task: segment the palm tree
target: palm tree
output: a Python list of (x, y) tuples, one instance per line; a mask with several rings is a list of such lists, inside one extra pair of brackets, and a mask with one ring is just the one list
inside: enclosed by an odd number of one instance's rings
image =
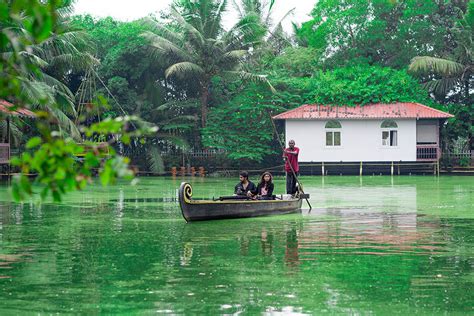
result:
[(473, 33), (472, 24), (474, 20), (474, 4), (472, 4), (464, 17), (453, 30), (455, 35), (457, 45), (453, 55), (446, 58), (427, 56), (418, 56), (413, 58), (409, 66), (409, 70), (416, 73), (420, 73), (426, 76), (427, 80), (424, 85), (426, 89), (434, 92), (438, 95), (446, 96), (451, 92), (461, 92), (464, 96), (464, 103), (467, 104), (471, 103), (470, 96), (471, 83), (474, 78), (474, 66), (472, 53), (473, 49)]
[(274, 11), (276, 0), (233, 0), (233, 5), (237, 11), (239, 19), (246, 19), (251, 18), (258, 22), (257, 35), (266, 40), (264, 40), (259, 42), (251, 56), (247, 65), (247, 69), (262, 67), (262, 60), (267, 56), (277, 56), (282, 54), (285, 49), (293, 46), (291, 38), (284, 30), (282, 24), (284, 20), (291, 16), (294, 12), (295, 8), (288, 10), (283, 16), (283, 17), (275, 22), (274, 17)]
[[(80, 133), (73, 119), (76, 115), (74, 95), (67, 86), (68, 75), (72, 72), (81, 72), (99, 63), (89, 52), (89, 45), (86, 34), (79, 30), (71, 28), (68, 21), (68, 16), (72, 10), (71, 3), (67, 1), (57, 10), (57, 18), (53, 32), (47, 39), (39, 43), (33, 43), (26, 48), (17, 52), (13, 50), (1, 52), (3, 59), (11, 58), (16, 54), (30, 66), (18, 68), (18, 75), (16, 79), (20, 82), (23, 96), (32, 109), (48, 112), (51, 118), (56, 122), (60, 131), (75, 138), (80, 140)], [(9, 25), (9, 30), (17, 34), (29, 34), (24, 25), (27, 21), (25, 16), (24, 20), (20, 18)]]
[[(67, 84), (69, 73), (86, 73), (90, 70), (98, 66), (99, 61), (93, 57), (86, 32), (69, 27), (67, 18), (61, 18), (57, 21), (57, 27), (54, 34), (45, 41), (40, 44), (31, 47), (31, 56), (41, 71), (38, 73), (29, 74), (24, 84), (26, 93), (29, 93), (31, 99), (36, 100), (35, 104), (38, 109), (46, 110), (53, 118), (59, 122), (60, 130), (79, 140), (81, 137), (75, 122), (77, 112), (75, 103), (76, 97)], [(43, 84), (43, 92), (48, 92), (50, 100), (45, 103), (39, 102), (38, 95), (35, 90), (31, 90), (31, 86)]]
[(291, 45), (291, 43), (288, 37), (283, 31), (282, 22), (295, 13), (295, 8), (288, 10), (279, 21), (275, 23), (273, 19), (274, 11), (276, 0), (240, 0), (240, 3), (235, 0), (233, 0), (233, 4), (238, 13), (239, 19), (244, 19), (253, 16), (258, 22), (261, 27), (261, 31), (267, 39), (264, 43), (271, 43), (277, 41), (282, 41), (286, 43), (286, 46)]
[(269, 83), (264, 76), (256, 75), (242, 70), (249, 47), (259, 40), (256, 31), (258, 23), (253, 16), (242, 19), (229, 30), (223, 30), (222, 19), (227, 7), (227, 0), (183, 0), (176, 6), (171, 6), (171, 16), (176, 23), (166, 26), (148, 18), (147, 22), (153, 31), (145, 32), (144, 36), (149, 40), (153, 58), (160, 60), (165, 60), (168, 65), (165, 75), (167, 79), (173, 78), (194, 80), (199, 86), (201, 121), (201, 126), (205, 128), (208, 112), (211, 82), (214, 76), (231, 77)]

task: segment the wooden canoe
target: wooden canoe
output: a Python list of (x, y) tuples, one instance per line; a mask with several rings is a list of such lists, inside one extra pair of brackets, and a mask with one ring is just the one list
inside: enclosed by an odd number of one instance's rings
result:
[(192, 197), (192, 187), (189, 183), (183, 182), (179, 189), (179, 202), (183, 216), (186, 221), (198, 221), (224, 219), (237, 218), (241, 218), (293, 213), (297, 212), (301, 209), (302, 203), (302, 198), (294, 198), (287, 200), (278, 199), (274, 200), (194, 200)]

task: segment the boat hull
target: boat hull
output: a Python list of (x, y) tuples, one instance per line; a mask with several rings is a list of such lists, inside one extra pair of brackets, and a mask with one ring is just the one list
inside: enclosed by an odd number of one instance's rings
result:
[(183, 182), (180, 187), (179, 192), (179, 201), (183, 217), (188, 221), (197, 221), (251, 217), (293, 213), (300, 211), (302, 203), (302, 199), (280, 200), (226, 200), (222, 201), (204, 200), (192, 200), (192, 188), (190, 184)]

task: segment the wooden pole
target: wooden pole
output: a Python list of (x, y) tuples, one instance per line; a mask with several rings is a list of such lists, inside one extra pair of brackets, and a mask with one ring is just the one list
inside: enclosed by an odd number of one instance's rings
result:
[[(272, 124), (273, 130), (277, 137), (277, 139), (283, 152), (284, 152), (285, 148), (284, 144), (283, 144), (277, 131), (276, 128), (275, 124), (272, 117), (271, 116), (269, 112), (270, 120)], [(304, 194), (303, 188), (298, 178), (297, 177), (296, 173), (293, 168), (293, 167), (289, 162), (288, 165), (289, 165), (293, 175), (295, 178), (296, 182), (297, 182), (302, 193)], [(305, 199), (309, 207), (309, 211), (311, 211), (312, 207), (308, 199), (306, 197)]]
[(361, 160), (360, 165), (359, 175), (362, 176), (363, 174), (363, 163)]
[(10, 120), (8, 116), (7, 116), (6, 120), (7, 124), (7, 141), (10, 145)]
[(11, 176), (10, 177), (11, 169), (10, 163), (11, 145), (11, 140), (10, 123), (10, 119), (7, 115), (6, 122), (7, 120), (7, 133), (8, 151), (8, 162), (7, 166), (8, 170), (7, 174), (8, 172), (7, 178), (8, 176), (8, 181), (10, 184), (10, 180)]

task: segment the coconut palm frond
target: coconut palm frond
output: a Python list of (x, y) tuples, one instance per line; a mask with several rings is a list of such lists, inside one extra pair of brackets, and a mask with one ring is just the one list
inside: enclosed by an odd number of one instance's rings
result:
[(18, 79), (21, 83), (22, 91), (29, 101), (30, 103), (35, 104), (46, 103), (53, 104), (55, 100), (54, 99), (54, 89), (45, 84), (45, 83), (21, 77), (18, 77)]
[(44, 68), (48, 66), (49, 65), (48, 62), (39, 56), (25, 51), (22, 51), (20, 54), (22, 57), (29, 61), (29, 63), (33, 64), (39, 68)]
[(41, 73), (41, 81), (51, 87), (54, 87), (55, 90), (60, 92), (64, 94), (64, 96), (70, 99), (71, 101), (75, 99), (74, 95), (66, 85), (57, 79), (45, 73)]
[(460, 82), (458, 78), (441, 78), (443, 79), (438, 79), (429, 81), (423, 84), (423, 86), (426, 90), (434, 92), (439, 95), (444, 94), (446, 94), (454, 89)]
[(247, 55), (248, 53), (248, 51), (246, 50), (242, 50), (243, 49), (239, 50), (235, 50), (229, 51), (225, 53), (224, 53), (223, 57), (225, 58), (236, 59), (241, 59)]
[(218, 37), (219, 33), (219, 31), (222, 27), (222, 17), (224, 12), (227, 8), (227, 0), (221, 0), (217, 9), (213, 14), (211, 26), (209, 32), (209, 34), (213, 37)]
[(263, 31), (263, 28), (259, 21), (257, 16), (253, 15), (249, 15), (244, 18), (235, 25), (221, 37), (226, 44), (225, 51), (231, 50), (238, 49), (244, 46), (249, 46), (261, 43), (262, 42), (261, 35)]
[(161, 36), (171, 42), (176, 43), (182, 43), (184, 40), (182, 34), (172, 30), (167, 27), (162, 25), (161, 22), (158, 22), (150, 18), (145, 18), (142, 22), (147, 28), (152, 30), (144, 33), (150, 33)]
[(166, 78), (173, 76), (175, 76), (181, 78), (192, 75), (200, 76), (204, 74), (205, 72), (203, 68), (202, 68), (198, 65), (191, 62), (180, 62), (170, 66), (167, 70), (166, 68), (165, 74)]
[(18, 126), (13, 120), (10, 124), (10, 139), (11, 143), (15, 146), (19, 146), (24, 134), (23, 133)]
[(52, 115), (52, 117), (56, 119), (60, 129), (66, 131), (68, 136), (71, 136), (74, 140), (78, 141), (82, 140), (82, 136), (81, 136), (80, 132), (74, 122), (62, 111), (53, 106), (53, 107), (50, 106), (43, 109), (47, 111)]
[[(14, 120), (13, 119), (10, 123), (10, 143), (15, 146), (18, 146), (23, 136), (23, 132), (19, 128)], [(0, 136), (1, 142), (7, 142), (7, 135), (8, 133), (6, 120), (1, 120), (0, 123)]]
[(33, 47), (34, 53), (38, 55), (47, 60), (59, 55), (67, 54), (76, 55), (80, 54), (79, 46), (75, 46), (72, 42), (65, 41), (67, 40), (55, 39), (57, 40), (42, 43)]
[(61, 91), (56, 91), (56, 103), (54, 106), (65, 113), (67, 115), (73, 118), (77, 118), (77, 113), (74, 102), (74, 98), (72, 99)]
[(185, 121), (193, 122), (196, 121), (196, 117), (193, 115), (179, 115), (181, 116), (170, 118), (171, 119), (161, 121), (160, 124), (163, 128), (165, 130), (176, 129), (173, 127), (171, 127), (171, 125), (182, 124), (184, 120)]
[(84, 54), (80, 53), (81, 54), (64, 54), (56, 56), (51, 59), (49, 63), (49, 68), (69, 68), (74, 71), (83, 71), (91, 67), (98, 66), (100, 63), (98, 59), (88, 53)]
[(158, 174), (163, 174), (165, 169), (164, 164), (163, 157), (162, 159), (161, 153), (157, 146), (153, 146), (155, 147), (148, 147), (146, 151), (147, 160), (149, 169), (151, 171)]
[(155, 124), (144, 119), (140, 117), (136, 117), (133, 122), (136, 127), (150, 130), (148, 129), (156, 128), (156, 126)]
[(156, 59), (160, 59), (164, 56), (170, 59), (177, 60), (192, 60), (192, 56), (183, 49), (167, 39), (161, 36), (149, 31), (142, 33), (142, 36), (150, 42), (150, 47), (152, 50), (152, 52), (157, 51), (155, 55), (151, 55)]
[(165, 140), (170, 143), (180, 148), (185, 150), (191, 148), (190, 144), (186, 140), (185, 138), (175, 135), (164, 133), (158, 133), (156, 136), (161, 139)]
[[(296, 8), (294, 7), (286, 12), (282, 18), (275, 24), (275, 28), (274, 26), (272, 33), (273, 31), (273, 34), (278, 27), (280, 25), (289, 17), (295, 14)], [(268, 23), (267, 26), (270, 26)]]
[(433, 57), (427, 56), (419, 56), (413, 58), (409, 66), (409, 70), (415, 72), (419, 72), (426, 73), (431, 71), (438, 74), (442, 76), (451, 76), (456, 75), (462, 73), (464, 66), (457, 62), (451, 60)]
[(190, 23), (181, 15), (175, 7), (171, 7), (171, 14), (176, 20), (179, 24), (191, 37), (197, 41), (202, 45), (204, 42), (204, 37), (202, 33), (200, 32)]
[(173, 100), (162, 104), (153, 110), (153, 112), (159, 112), (169, 110), (173, 108), (183, 108), (181, 109), (188, 108), (197, 108), (199, 105), (199, 100), (194, 98), (189, 98), (191, 99), (181, 100)]
[(267, 84), (270, 89), (273, 93), (277, 93), (276, 89), (272, 86), (270, 82), (265, 75), (258, 75), (243, 71), (225, 71), (224, 74), (232, 78), (239, 78), (244, 81), (248, 81), (258, 83), (263, 83)]

